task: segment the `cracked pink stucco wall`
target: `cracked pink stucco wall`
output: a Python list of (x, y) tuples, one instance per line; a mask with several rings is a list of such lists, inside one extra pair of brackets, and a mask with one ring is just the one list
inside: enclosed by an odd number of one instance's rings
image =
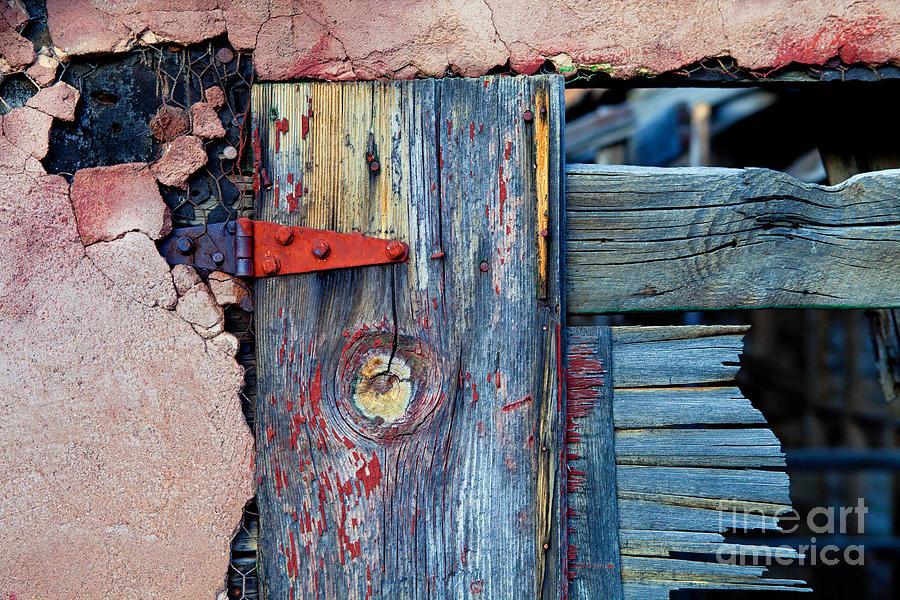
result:
[(135, 0), (113, 3), (102, 0), (48, 0), (49, 27), (57, 50), (66, 54), (92, 54), (125, 51), (137, 43), (165, 41), (193, 43), (224, 34), (236, 49), (254, 52), (254, 66), (263, 80), (302, 78), (343, 80), (454, 75), (479, 76), (494, 68), (507, 66), (520, 73), (531, 74), (549, 61), (565, 74), (584, 68), (623, 78), (671, 71), (710, 57), (731, 56), (743, 68), (765, 72), (793, 63), (820, 64), (835, 58), (847, 63), (881, 64), (900, 60), (900, 3), (895, 0), (752, 0), (662, 0), (656, 1), (584, 0), (391, 0)]
[(61, 175), (47, 174), (39, 159), (46, 154), (53, 119), (72, 120), (79, 93), (62, 81), (37, 93), (25, 105), (0, 117), (0, 531), (0, 598), (27, 600), (126, 598), (224, 598), (232, 537), (254, 488), (253, 465), (254, 442), (239, 405), (244, 371), (236, 362), (237, 338), (224, 331), (224, 311), (191, 267), (170, 269), (153, 242), (171, 231), (171, 221), (152, 170), (144, 162), (76, 171), (71, 187)]

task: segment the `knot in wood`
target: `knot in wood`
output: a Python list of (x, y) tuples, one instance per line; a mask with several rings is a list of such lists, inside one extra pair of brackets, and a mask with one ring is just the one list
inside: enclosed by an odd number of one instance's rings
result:
[(354, 377), (353, 400), (356, 407), (361, 413), (378, 425), (394, 423), (406, 414), (411, 398), (410, 368), (402, 358), (397, 356), (392, 357), (387, 353), (376, 353), (370, 357)]
[(396, 341), (392, 333), (380, 332), (369, 332), (355, 337), (345, 348), (339, 374), (343, 389), (338, 404), (344, 421), (358, 434), (371, 439), (386, 441), (396, 436), (412, 433), (434, 410), (438, 402), (440, 380), (430, 353), (421, 342), (401, 335)]

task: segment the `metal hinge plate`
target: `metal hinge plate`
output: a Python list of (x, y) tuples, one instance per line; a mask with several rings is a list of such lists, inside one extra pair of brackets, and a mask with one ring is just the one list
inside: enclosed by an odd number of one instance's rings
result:
[(200, 269), (221, 271), (241, 277), (262, 277), (405, 262), (408, 256), (407, 244), (396, 240), (370, 237), (357, 233), (342, 233), (326, 230), (281, 225), (276, 223), (239, 218), (235, 221), (177, 229), (159, 244), (160, 252), (170, 264), (188, 264)]

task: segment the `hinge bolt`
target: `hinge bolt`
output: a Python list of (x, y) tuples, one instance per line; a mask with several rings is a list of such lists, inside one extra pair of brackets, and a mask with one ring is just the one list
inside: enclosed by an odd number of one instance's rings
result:
[(213, 262), (217, 265), (221, 265), (224, 261), (224, 254), (220, 252), (217, 252), (213, 253), (212, 258)]
[(530, 110), (526, 110), (523, 116), (525, 122), (531, 122), (533, 119), (533, 112)]
[(321, 260), (326, 259), (329, 254), (331, 250), (330, 245), (326, 241), (322, 240), (317, 240), (314, 244), (312, 248), (312, 252), (314, 256)]
[(262, 265), (263, 271), (266, 275), (272, 275), (278, 272), (280, 268), (280, 262), (276, 257), (272, 256), (267, 256), (264, 260)]
[(392, 241), (386, 246), (385, 252), (388, 258), (392, 260), (400, 260), (405, 257), (406, 253), (406, 248), (404, 244), (400, 242), (396, 241)]
[(286, 227), (282, 227), (276, 231), (275, 236), (277, 243), (283, 246), (289, 245), (293, 240), (293, 232), (290, 228)]
[(176, 246), (178, 250), (181, 254), (186, 255), (192, 252), (194, 248), (194, 243), (190, 238), (182, 237), (177, 240)]

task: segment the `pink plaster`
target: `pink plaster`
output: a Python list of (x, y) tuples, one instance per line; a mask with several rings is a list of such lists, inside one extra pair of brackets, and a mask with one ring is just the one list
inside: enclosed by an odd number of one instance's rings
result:
[[(69, 184), (59, 175), (48, 175), (32, 155), (0, 134), (0, 326), (0, 531), (0, 596), (12, 599), (215, 598), (224, 592), (230, 554), (230, 540), (253, 489), (253, 440), (239, 408), (243, 374), (235, 359), (236, 339), (225, 332), (203, 337), (177, 312), (173, 278), (151, 239), (138, 231), (84, 248), (78, 229)], [(141, 198), (141, 166), (124, 165), (74, 174), (76, 183), (94, 190), (94, 199), (114, 192)], [(18, 120), (15, 131), (45, 147), (48, 133), (39, 121)], [(30, 107), (18, 115), (48, 115)], [(6, 132), (9, 113), (2, 120)]]
[(64, 82), (58, 82), (52, 86), (41, 90), (25, 102), (27, 106), (36, 109), (53, 117), (66, 121), (73, 121), (75, 117), (75, 111), (80, 95), (77, 89)]
[[(254, 64), (262, 79), (280, 80), (304, 77), (335, 80), (455, 75), (475, 76), (508, 64), (519, 73), (533, 73), (549, 60), (564, 74), (583, 67), (623, 78), (672, 71), (706, 58), (730, 56), (742, 67), (763, 72), (795, 62), (820, 65), (835, 57), (846, 63), (861, 62), (877, 64), (900, 60), (900, 4), (894, 0), (816, 0), (728, 2), (717, 0), (662, 0), (655, 2), (548, 0), (487, 0), (483, 2), (344, 0), (321, 2), (314, 0), (178, 0), (168, 3), (173, 10), (162, 19), (158, 2), (112, 4), (95, 0), (49, 0), (50, 27), (55, 43), (71, 53), (94, 53), (126, 49), (135, 35), (155, 37), (189, 43), (225, 30), (236, 49), (254, 51)], [(100, 29), (74, 26), (79, 16)]]
[(205, 148), (200, 138), (192, 135), (182, 135), (164, 146), (161, 158), (151, 165), (151, 170), (162, 184), (186, 189), (188, 179), (193, 173), (206, 164), (208, 159)]
[(79, 170), (74, 177), (71, 190), (71, 197), (77, 219), (79, 233), (84, 244), (88, 245), (103, 240), (112, 240), (129, 231), (141, 231), (153, 239), (158, 239), (171, 232), (171, 221), (168, 208), (164, 204), (154, 177), (146, 163), (128, 163), (118, 165)]

